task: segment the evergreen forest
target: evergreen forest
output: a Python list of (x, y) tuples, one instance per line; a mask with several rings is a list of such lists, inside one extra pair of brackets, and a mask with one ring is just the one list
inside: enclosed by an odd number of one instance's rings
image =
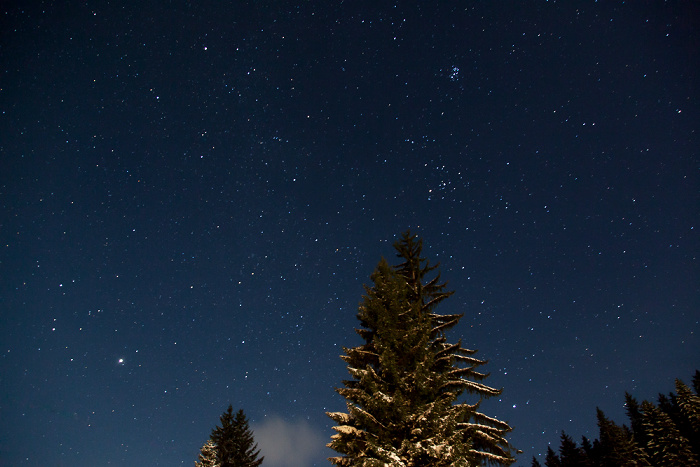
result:
[[(512, 429), (507, 422), (485, 414), (481, 407), (482, 401), (501, 394), (502, 390), (484, 384), (489, 375), (480, 368), (487, 363), (476, 356), (477, 351), (447, 337), (448, 333), (462, 318), (463, 314), (440, 314), (437, 307), (453, 294), (441, 280), (438, 266), (422, 256), (423, 242), (407, 230), (394, 245), (399, 264), (392, 265), (382, 257), (371, 276), (357, 311), (358, 326), (355, 330), (363, 343), (344, 350), (340, 358), (346, 363), (349, 376), (335, 391), (346, 401), (346, 411), (326, 413), (335, 424), (328, 447), (338, 454), (328, 459), (332, 465), (347, 467), (464, 467), (488, 465), (507, 466), (515, 463), (518, 450), (506, 439)], [(647, 401), (639, 402), (630, 394), (624, 394), (629, 425), (618, 425), (597, 408), (599, 438), (591, 441), (584, 436), (579, 445), (563, 431), (558, 451), (548, 447), (544, 461), (545, 467), (700, 466), (700, 372), (696, 372), (691, 387), (676, 379), (675, 393), (660, 395), (656, 404)], [(243, 410), (236, 412), (229, 406), (201, 449), (195, 467), (256, 467), (264, 463)], [(541, 463), (533, 457), (531, 467), (542, 467)]]
[[(597, 419), (599, 430), (599, 437), (592, 441), (583, 436), (579, 446), (567, 433), (562, 432), (558, 453), (548, 446), (544, 463), (545, 467), (560, 467), (675, 466), (700, 466), (700, 372), (696, 370), (692, 383), (692, 389), (679, 379), (675, 381), (676, 393), (659, 394), (657, 404), (645, 400), (640, 402), (629, 393), (625, 394), (625, 406), (630, 425), (619, 425), (607, 417), (602, 410), (597, 409)], [(541, 467), (541, 463), (533, 458), (531, 467)]]

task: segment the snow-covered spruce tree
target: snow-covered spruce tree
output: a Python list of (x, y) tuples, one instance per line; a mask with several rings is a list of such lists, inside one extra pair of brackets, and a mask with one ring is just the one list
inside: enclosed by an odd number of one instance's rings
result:
[(679, 379), (675, 379), (675, 384), (677, 395), (676, 399), (682, 420), (679, 427), (681, 434), (688, 439), (695, 453), (697, 458), (700, 458), (700, 396), (694, 392)]
[[(353, 348), (345, 348), (341, 357), (347, 364), (351, 378), (337, 392), (347, 400), (348, 412), (327, 413), (338, 425), (328, 446), (343, 455), (329, 459), (334, 465), (372, 467), (376, 466), (407, 467), (475, 466), (484, 464), (509, 465), (515, 461), (511, 446), (503, 436), (512, 429), (505, 423), (478, 411), (481, 399), (499, 395), (501, 391), (479, 383), (486, 375), (475, 370), (486, 362), (472, 357), (476, 351), (463, 348), (460, 342), (448, 344), (445, 332), (457, 324), (462, 315), (439, 315), (434, 308), (453, 293), (445, 291), (446, 283), (439, 283), (440, 275), (428, 280), (427, 275), (437, 268), (421, 257), (422, 243), (407, 231), (394, 245), (402, 262), (393, 268), (383, 258), (371, 276), (373, 286), (367, 288), (357, 315), (361, 326), (356, 332), (365, 340), (363, 344)], [(464, 392), (479, 398), (472, 404), (457, 401)]]
[(217, 448), (214, 442), (210, 438), (202, 447), (199, 454), (198, 459), (195, 463), (195, 467), (221, 467), (217, 460)]
[(607, 466), (628, 466), (647, 467), (651, 465), (645, 451), (637, 444), (631, 431), (625, 426), (620, 426), (608, 418), (600, 408), (597, 408), (597, 417), (599, 429), (599, 441), (595, 447), (597, 458), (593, 459), (596, 464)]
[(689, 442), (680, 432), (668, 414), (648, 401), (643, 401), (641, 405), (643, 416), (643, 423), (648, 438), (647, 449), (654, 465), (663, 466), (700, 466), (700, 461), (695, 457)]
[(217, 450), (217, 456), (218, 466), (223, 467), (256, 467), (262, 464), (264, 457), (258, 458), (260, 451), (254, 441), (252, 432), (249, 428), (247, 419), (242, 409), (234, 415), (232, 411), (232, 407), (230, 404), (228, 408), (220, 417), (221, 426), (217, 426), (212, 430), (211, 439)]

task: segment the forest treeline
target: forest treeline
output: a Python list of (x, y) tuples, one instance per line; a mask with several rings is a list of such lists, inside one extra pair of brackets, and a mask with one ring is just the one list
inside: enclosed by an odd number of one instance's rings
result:
[[(645, 400), (641, 403), (630, 394), (625, 392), (625, 404), (629, 425), (619, 425), (607, 417), (601, 409), (597, 408), (597, 420), (600, 436), (592, 441), (583, 436), (579, 446), (568, 434), (562, 432), (558, 453), (549, 447), (543, 464), (547, 467), (602, 467), (647, 466), (657, 467), (674, 466), (692, 467), (700, 465), (700, 371), (696, 370), (692, 383), (692, 389), (679, 379), (675, 381), (676, 393), (659, 394), (657, 404)], [(531, 467), (541, 467), (540, 462), (533, 457)]]
[[(399, 264), (392, 265), (382, 258), (370, 277), (371, 285), (366, 286), (357, 314), (359, 325), (355, 330), (363, 342), (356, 347), (346, 348), (340, 357), (347, 365), (349, 376), (336, 390), (346, 401), (346, 411), (326, 413), (336, 423), (328, 447), (338, 452), (328, 460), (336, 466), (447, 467), (467, 467), (486, 464), (508, 466), (515, 462), (516, 451), (505, 437), (512, 429), (507, 423), (482, 412), (481, 401), (499, 396), (502, 391), (481, 382), (489, 376), (479, 369), (488, 362), (475, 357), (477, 350), (463, 346), (461, 340), (449, 341), (446, 333), (460, 321), (464, 314), (441, 314), (435, 309), (452, 295), (436, 270), (439, 264), (431, 265), (422, 255), (422, 240), (406, 231), (394, 245)], [(234, 415), (231, 406), (200, 452), (198, 467), (256, 466), (262, 462), (242, 411)]]
[[(338, 454), (329, 458), (331, 464), (342, 467), (468, 467), (485, 465), (510, 466), (520, 452), (506, 439), (512, 428), (506, 422), (482, 412), (483, 400), (499, 396), (503, 391), (483, 383), (489, 375), (481, 369), (488, 362), (476, 357), (477, 350), (463, 345), (461, 340), (448, 340), (448, 333), (462, 318), (463, 314), (441, 314), (436, 309), (453, 294), (441, 280), (437, 267), (422, 256), (423, 244), (416, 236), (406, 231), (394, 245), (399, 263), (394, 266), (382, 258), (370, 277), (371, 285), (367, 285), (356, 315), (360, 325), (354, 330), (361, 339), (360, 345), (344, 349), (340, 357), (347, 365), (349, 376), (336, 391), (346, 400), (346, 411), (326, 413), (336, 423), (328, 446)], [(698, 395), (700, 373), (696, 372), (693, 382), (694, 391), (677, 379), (675, 393), (660, 396), (658, 403), (638, 402), (629, 394), (625, 395), (630, 426), (616, 424), (598, 410), (599, 438), (591, 442), (584, 437), (580, 446), (563, 432), (558, 454), (549, 447), (545, 461), (545, 467), (697, 466), (700, 458), (700, 399)], [(257, 467), (263, 462), (244, 413), (229, 406), (200, 452), (196, 467)], [(531, 465), (542, 467), (534, 457)]]

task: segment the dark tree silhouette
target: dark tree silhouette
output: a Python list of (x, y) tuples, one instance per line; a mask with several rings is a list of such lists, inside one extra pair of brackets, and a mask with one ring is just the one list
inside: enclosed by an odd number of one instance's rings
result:
[(219, 467), (256, 467), (262, 464), (263, 457), (258, 458), (260, 452), (254, 442), (253, 435), (248, 425), (248, 421), (242, 409), (234, 415), (232, 411), (232, 407), (230, 404), (228, 408), (220, 417), (221, 426), (217, 426), (212, 430), (211, 439), (215, 446), (217, 451), (217, 459)]
[[(582, 444), (579, 449), (567, 434), (562, 434), (559, 457), (549, 446), (544, 464), (550, 467), (587, 466), (595, 467), (646, 466), (700, 466), (700, 397), (697, 392), (700, 381), (700, 372), (696, 371), (693, 380), (693, 390), (678, 379), (675, 382), (676, 393), (660, 394), (657, 406), (646, 400), (640, 404), (631, 394), (625, 393), (626, 412), (630, 422), (630, 427), (618, 425), (606, 417), (601, 410), (597, 409), (599, 437), (591, 443), (585, 436), (582, 440)], [(533, 467), (537, 460), (533, 458)]]

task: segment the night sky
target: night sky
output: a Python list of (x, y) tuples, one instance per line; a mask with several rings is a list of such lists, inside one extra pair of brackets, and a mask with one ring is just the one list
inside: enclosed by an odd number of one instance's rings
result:
[(245, 410), (268, 467), (326, 465), (332, 422), (323, 412), (345, 410), (345, 401), (333, 391), (349, 375), (339, 357), (343, 346), (358, 345), (356, 311), (371, 272), (382, 256), (396, 264), (392, 243), (408, 228), (425, 241), (424, 256), (441, 263), (442, 277), (456, 293), (436, 310), (465, 315), (448, 336), (488, 360), (488, 385), (505, 388), (502, 397), (483, 402), (482, 412), (509, 421), (521, 466), (557, 443), (562, 429), (574, 437), (597, 437), (595, 407), (623, 424), (625, 390), (644, 400), (672, 390), (674, 377), (688, 381), (700, 363), (700, 225), (700, 105), (700, 8), (697, 2), (529, 1), (440, 2), (324, 1), (314, 2), (128, 1), (3, 1), (0, 17), (0, 466), (191, 466), (227, 405)]

